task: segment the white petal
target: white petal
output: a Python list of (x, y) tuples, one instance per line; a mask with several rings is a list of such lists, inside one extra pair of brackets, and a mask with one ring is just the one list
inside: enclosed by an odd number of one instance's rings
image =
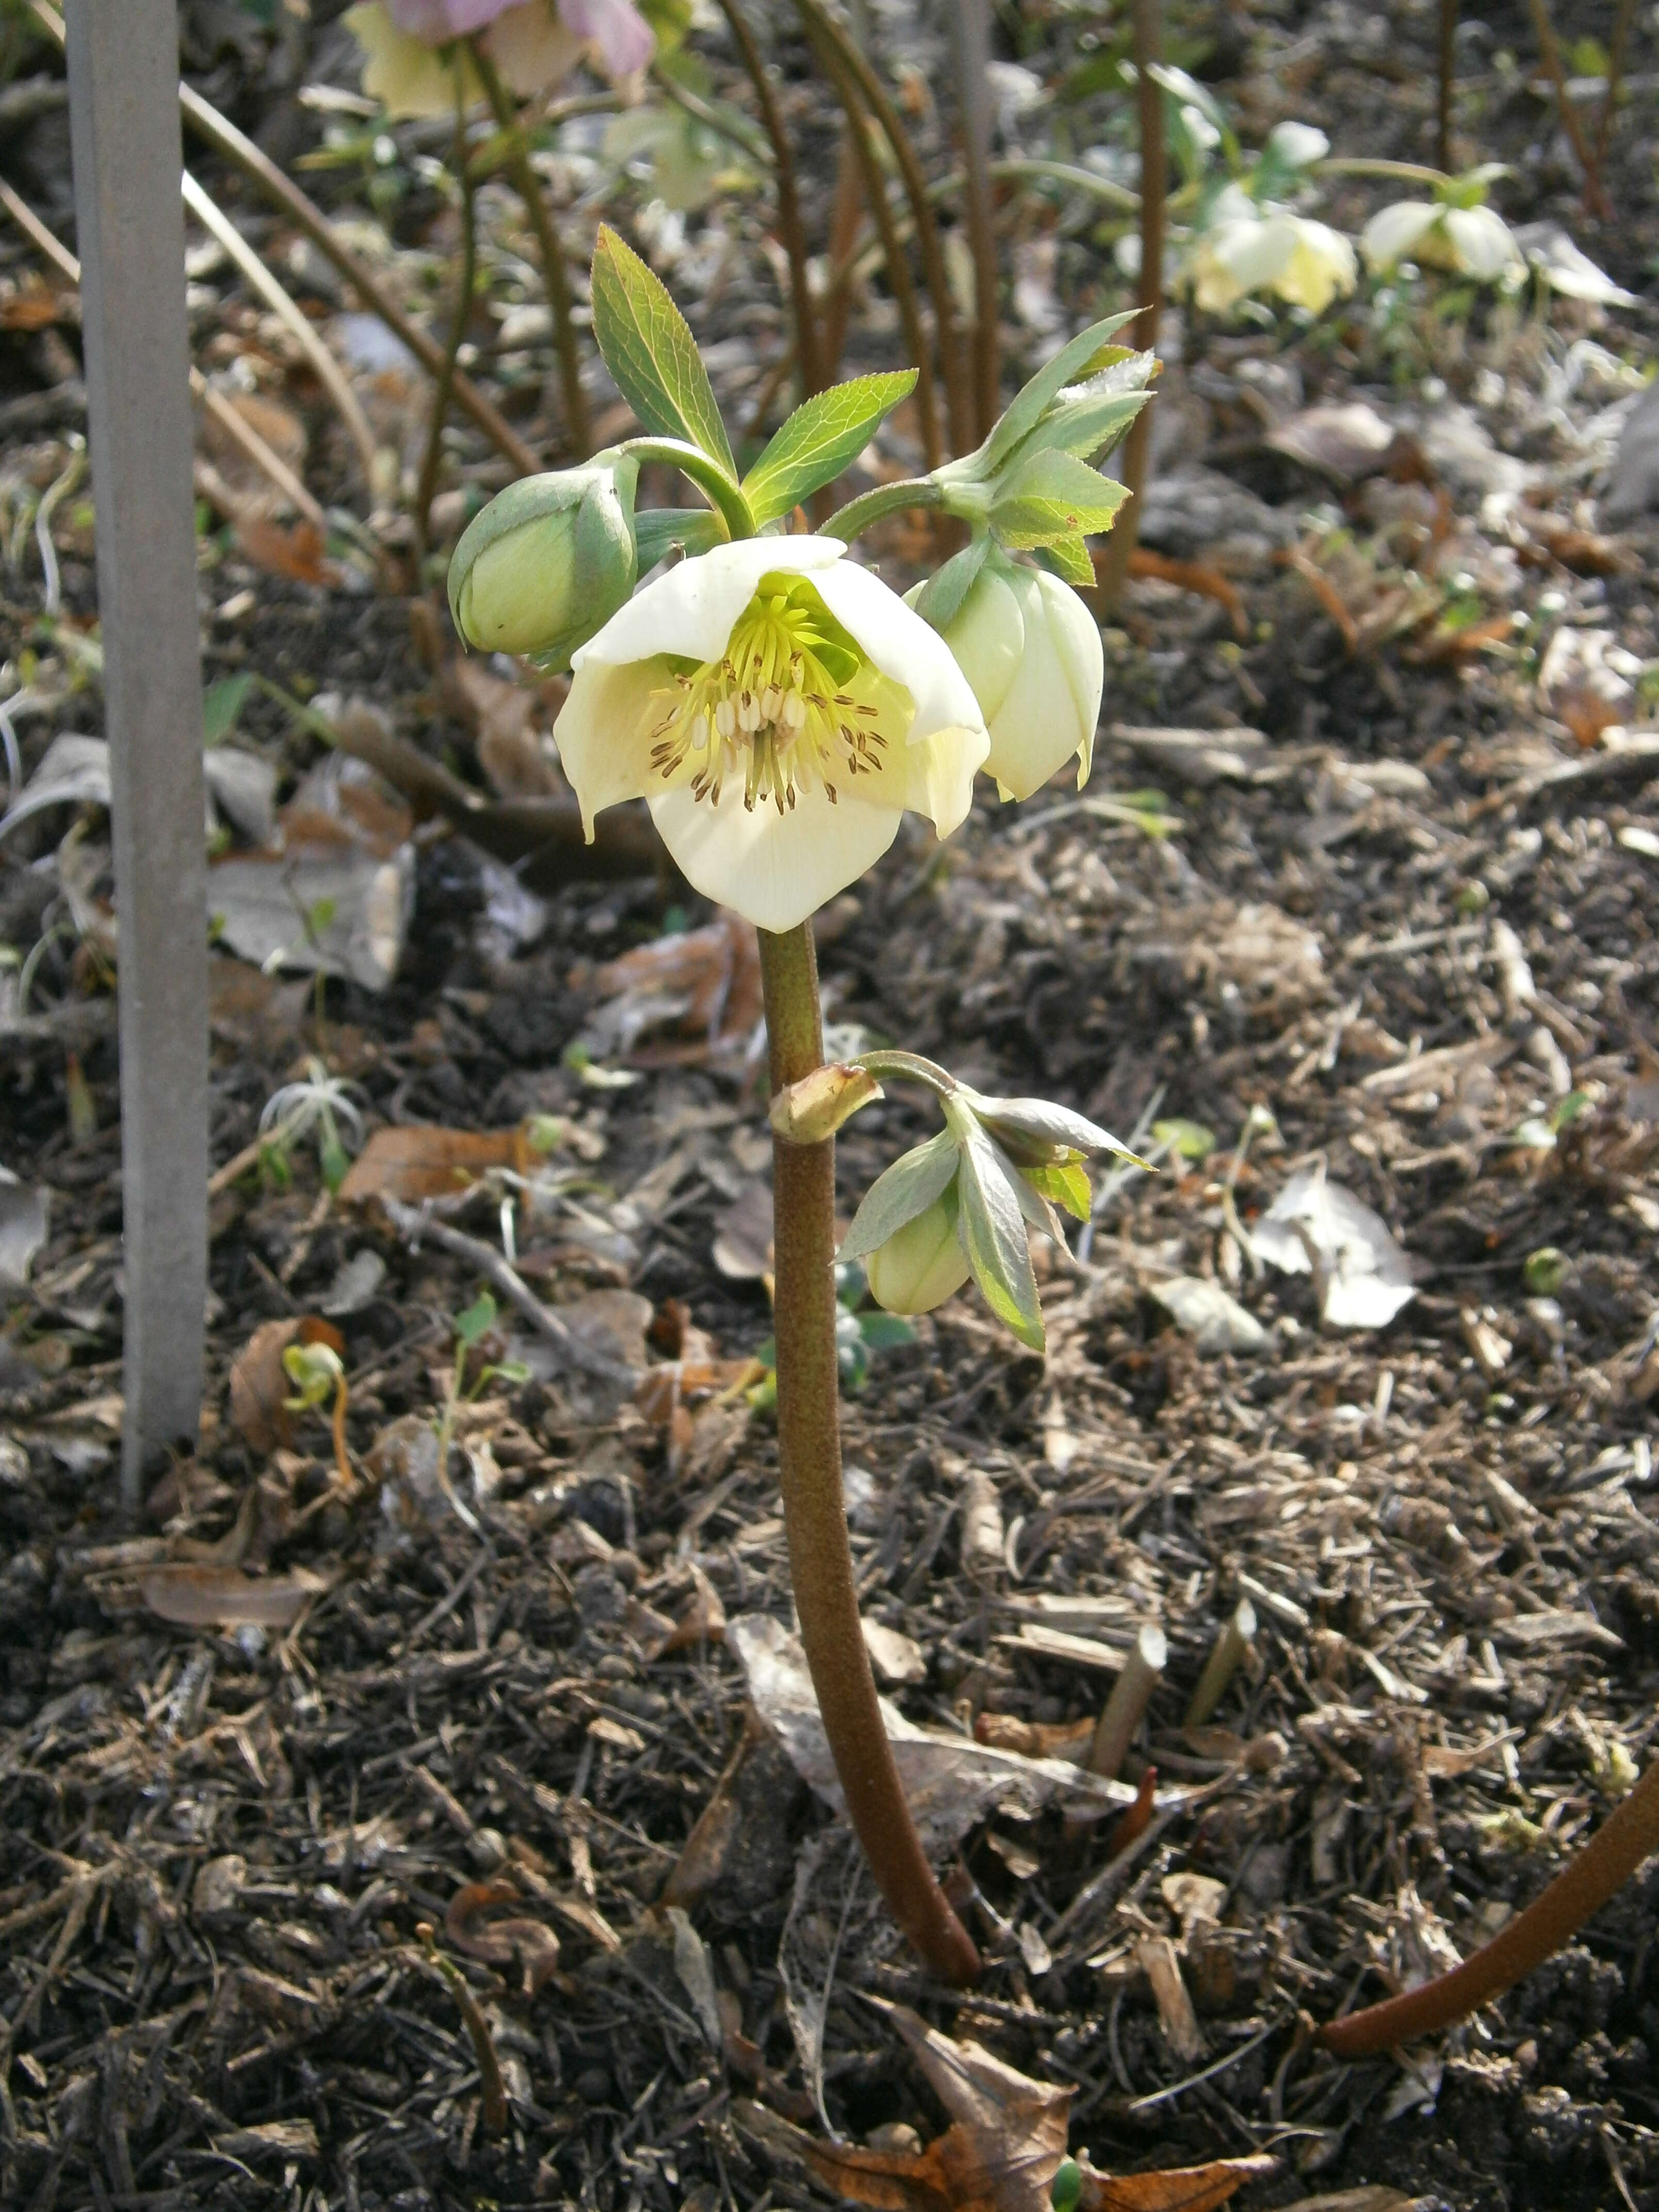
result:
[(908, 739), (914, 745), (937, 732), (955, 727), (982, 728), (982, 717), (972, 690), (945, 641), (873, 574), (848, 561), (814, 575), (813, 581), (829, 611), (845, 628), (878, 668), (909, 690), (916, 708)]
[(992, 742), (981, 726), (970, 729), (942, 729), (905, 748), (902, 763), (906, 773), (905, 805), (911, 811), (928, 816), (941, 840), (954, 833), (971, 810), (975, 774), (988, 761)]
[(562, 766), (580, 804), (586, 836), (592, 842), (594, 817), (605, 807), (643, 794), (647, 788), (653, 705), (650, 694), (667, 679), (661, 662), (647, 659), (619, 667), (602, 665), (578, 669), (553, 731)]
[(1294, 227), (1297, 244), (1289, 265), (1279, 277), (1278, 287), (1280, 295), (1316, 314), (1322, 313), (1335, 295), (1352, 291), (1358, 276), (1354, 251), (1348, 239), (1328, 226), (1304, 217), (1286, 217)]
[(1024, 624), (1020, 602), (1003, 576), (988, 565), (975, 580), (945, 634), (952, 653), (969, 684), (988, 724), (995, 719), (1016, 677), (1024, 647)]
[(592, 663), (623, 664), (666, 653), (702, 661), (717, 659), (763, 576), (770, 573), (811, 574), (817, 580), (841, 560), (845, 550), (838, 540), (815, 537), (777, 537), (726, 544), (685, 560), (643, 588), (572, 657), (576, 671)]
[[(1030, 569), (1008, 579), (1024, 613), (1025, 650), (1013, 683), (991, 726), (991, 749), (986, 766), (1005, 792), (1018, 800), (1030, 796), (1094, 735), (1104, 658), (1098, 629), (1081, 602), (1057, 580)], [(1079, 701), (1069, 661), (1082, 658), (1085, 683), (1095, 670), (1092, 702)], [(1072, 609), (1083, 619), (1074, 622)]]
[(565, 26), (543, 0), (525, 0), (525, 3), (505, 10), (490, 27), (484, 42), (494, 62), (514, 94), (527, 100), (561, 80), (582, 58), (583, 40)]
[(1303, 167), (1324, 158), (1328, 153), (1330, 142), (1323, 131), (1296, 121), (1285, 121), (1277, 125), (1267, 139), (1267, 149), (1291, 167)]
[[(456, 80), (453, 68), (431, 45), (398, 28), (380, 0), (365, 0), (342, 17), (363, 52), (362, 88), (369, 97), (380, 100), (392, 118), (425, 117), (453, 113)], [(469, 65), (465, 92), (470, 102), (480, 94)]]
[(1103, 688), (1103, 644), (1098, 621), (1074, 589), (1060, 579), (1045, 571), (1034, 571), (1034, 576), (1078, 711), (1080, 726), (1091, 742), (1099, 720)]
[(1459, 266), (1479, 280), (1489, 283), (1524, 266), (1522, 255), (1507, 225), (1494, 210), (1480, 207), (1447, 210), (1444, 220), (1446, 232), (1455, 248)]
[(1367, 263), (1374, 270), (1385, 271), (1414, 253), (1425, 234), (1436, 222), (1441, 211), (1435, 204), (1401, 202), (1385, 207), (1370, 218), (1361, 234), (1361, 249)]
[(850, 801), (833, 805), (821, 790), (799, 792), (795, 807), (780, 817), (771, 801), (745, 810), (740, 781), (727, 784), (717, 805), (696, 799), (687, 787), (651, 798), (651, 814), (664, 842), (690, 884), (707, 896), (733, 909), (759, 927), (778, 933), (793, 928), (866, 872), (891, 844), (902, 817), (900, 807)]

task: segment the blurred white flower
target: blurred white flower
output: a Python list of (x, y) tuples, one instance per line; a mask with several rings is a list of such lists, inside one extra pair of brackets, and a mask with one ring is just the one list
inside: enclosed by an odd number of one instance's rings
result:
[(1383, 208), (1368, 222), (1361, 238), (1361, 250), (1368, 264), (1375, 273), (1385, 274), (1403, 260), (1472, 276), (1477, 281), (1512, 286), (1524, 277), (1526, 263), (1504, 218), (1488, 206), (1455, 207), (1444, 203), (1400, 202)]
[(1242, 186), (1229, 184), (1217, 199), (1211, 222), (1188, 256), (1186, 272), (1198, 307), (1208, 313), (1224, 313), (1247, 295), (1267, 292), (1317, 315), (1336, 297), (1352, 292), (1357, 280), (1357, 264), (1352, 242), (1330, 227), (1269, 202), (1258, 204)]
[(562, 78), (588, 52), (613, 80), (631, 75), (647, 65), (655, 50), (655, 35), (630, 0), (362, 0), (343, 17), (363, 52), (362, 88), (394, 118), (434, 116), (453, 112), (459, 70), (463, 103), (471, 106), (483, 99), (483, 89), (467, 57), (442, 51), (459, 39), (477, 35), (508, 88), (520, 98), (529, 98)]

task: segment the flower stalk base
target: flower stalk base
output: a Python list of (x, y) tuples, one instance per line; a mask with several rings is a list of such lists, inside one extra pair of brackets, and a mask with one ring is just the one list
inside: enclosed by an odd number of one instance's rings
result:
[[(861, 1628), (844, 1510), (839, 1427), (836, 1329), (833, 1139), (804, 1146), (779, 1136), (774, 1144), (774, 1185), (777, 1413), (784, 1518), (804, 1650), (851, 1819), (877, 1881), (902, 1929), (932, 1972), (951, 1985), (970, 1985), (981, 1972), (977, 1950), (945, 1896), (922, 1851), (884, 1725)], [(822, 1035), (815, 956), (810, 923), (782, 933), (759, 933), (774, 1093), (822, 1065)]]

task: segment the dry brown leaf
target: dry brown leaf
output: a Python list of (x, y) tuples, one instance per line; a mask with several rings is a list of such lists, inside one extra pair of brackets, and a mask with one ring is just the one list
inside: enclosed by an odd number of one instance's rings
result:
[(145, 1605), (158, 1617), (179, 1626), (289, 1628), (327, 1584), (324, 1578), (301, 1569), (282, 1577), (256, 1577), (229, 1566), (199, 1564), (167, 1564), (152, 1568), (140, 1577), (139, 1589)]
[(542, 741), (541, 730), (546, 720), (546, 702), (538, 690), (495, 676), (473, 659), (455, 658), (446, 665), (440, 682), (445, 699), (472, 732), (478, 761), (496, 795), (504, 800), (568, 796), (568, 787)]
[(527, 1176), (535, 1164), (524, 1127), (498, 1131), (477, 1132), (425, 1126), (383, 1127), (374, 1131), (340, 1186), (340, 1200), (358, 1203), (388, 1198), (407, 1204), (418, 1204), (428, 1199), (454, 1195), (466, 1188), (489, 1170), (501, 1166)]
[(652, 1048), (631, 1055), (645, 1065), (696, 1065), (717, 1047), (745, 1044), (763, 1017), (758, 938), (753, 926), (731, 912), (721, 911), (714, 921), (700, 929), (653, 940), (599, 968), (592, 981), (607, 1003), (600, 1019), (617, 1035), (624, 1051), (643, 1030), (672, 1023), (696, 1043)]
[(311, 522), (301, 521), (287, 527), (258, 514), (245, 514), (233, 527), (237, 546), (246, 557), (264, 572), (290, 580), (310, 585), (325, 585), (339, 580), (338, 565), (326, 558), (323, 536)]
[(291, 1428), (284, 1401), (294, 1391), (283, 1364), (283, 1354), (292, 1343), (325, 1344), (343, 1358), (346, 1346), (338, 1328), (319, 1316), (282, 1317), (260, 1324), (233, 1364), (228, 1384), (228, 1417), (233, 1427), (253, 1452), (265, 1455), (291, 1444)]
[(484, 1916), (500, 1907), (523, 1903), (522, 1893), (513, 1881), (499, 1879), (464, 1885), (449, 1902), (444, 1928), (447, 1940), (465, 1955), (494, 1966), (520, 1965), (524, 1996), (532, 1998), (556, 1970), (561, 1952), (557, 1937), (544, 1922), (525, 1916), (486, 1921)]

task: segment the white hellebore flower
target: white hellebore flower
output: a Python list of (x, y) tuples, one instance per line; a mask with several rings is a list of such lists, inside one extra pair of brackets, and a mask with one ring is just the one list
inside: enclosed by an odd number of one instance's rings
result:
[(1268, 291), (1317, 315), (1337, 296), (1353, 291), (1358, 272), (1353, 246), (1346, 238), (1324, 223), (1296, 214), (1272, 202), (1257, 203), (1240, 186), (1230, 184), (1218, 196), (1210, 224), (1199, 240), (1188, 265), (1197, 306), (1206, 313), (1225, 313), (1248, 295)]
[(875, 575), (848, 561), (839, 540), (803, 536), (742, 540), (686, 560), (645, 587), (573, 655), (574, 683), (555, 727), (562, 763), (580, 803), (588, 836), (601, 809), (643, 794), (667, 848), (694, 887), (772, 933), (790, 930), (870, 867), (891, 844), (905, 808), (928, 814), (943, 837), (964, 820), (990, 743), (972, 690), (943, 640)]
[(990, 751), (985, 763), (1005, 799), (1025, 800), (1076, 754), (1079, 789), (1089, 777), (1103, 687), (1103, 650), (1100, 629), (1094, 617), (1069, 585), (1046, 571), (1012, 563), (993, 550), (943, 635), (974, 691), (989, 732)]
[(1516, 284), (1526, 274), (1526, 261), (1504, 219), (1489, 206), (1455, 207), (1445, 203), (1407, 202), (1392, 204), (1371, 217), (1361, 235), (1361, 249), (1370, 269), (1382, 274), (1405, 260), (1470, 276), (1480, 282)]

